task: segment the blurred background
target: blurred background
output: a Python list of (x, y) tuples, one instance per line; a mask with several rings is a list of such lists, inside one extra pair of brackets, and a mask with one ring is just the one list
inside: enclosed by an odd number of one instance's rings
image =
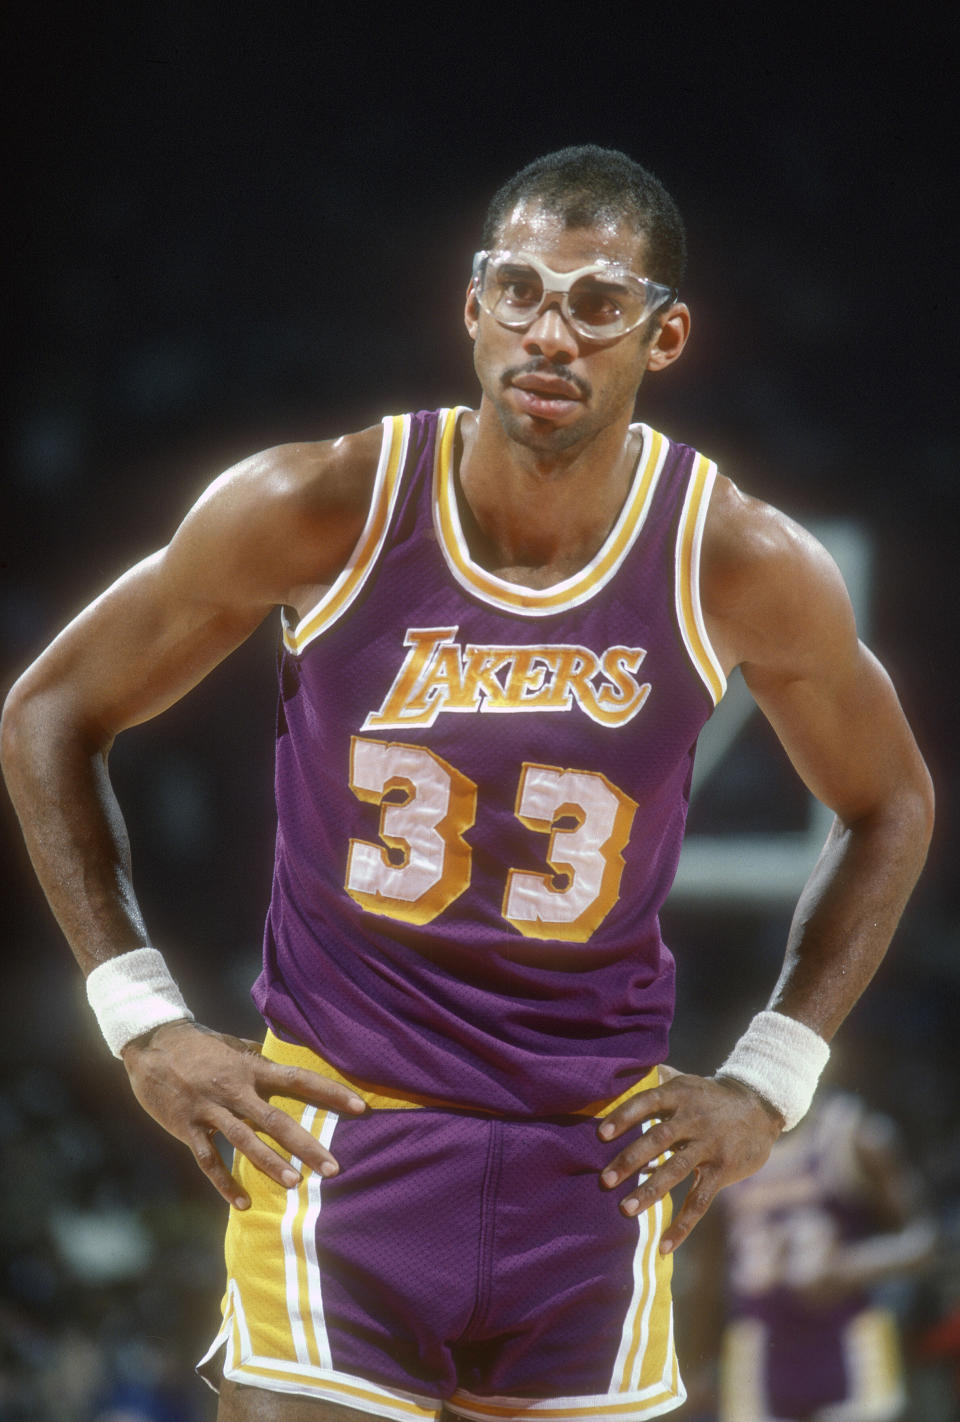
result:
[[(958, 613), (953, 587), (958, 495), (955, 12), (817, 17), (738, 5), (431, 7), (144, 3), (67, 8), (10, 1), (0, 17), (7, 125), (7, 370), (0, 531), (2, 688), (90, 596), (166, 538), (214, 474), (259, 447), (355, 430), (391, 412), (474, 400), (475, 384), (460, 311), (482, 212), (497, 184), (534, 155), (573, 142), (621, 146), (664, 179), (688, 220), (693, 341), (677, 369), (643, 385), (639, 415), (715, 458), (741, 485), (823, 531), (853, 561), (860, 619), (895, 680), (937, 781), (941, 816), (931, 861), (885, 965), (845, 1031), (837, 1077), (897, 1123), (940, 1234), (936, 1262), (896, 1295), (917, 1419), (957, 1417), (949, 1321), (960, 1300), (960, 1135), (954, 726)], [(0, 1418), (21, 1422), (205, 1422), (214, 1404), (191, 1370), (215, 1329), (220, 1291), (221, 1205), (186, 1155), (142, 1114), (92, 1025), (66, 951), (31, 879), (9, 804), (2, 803), (4, 1025), (0, 1053)], [(249, 997), (270, 881), (273, 820), (271, 775), (276, 625), (272, 622), (183, 704), (119, 742), (111, 763), (128, 819), (146, 916), (197, 1014), (213, 1026), (259, 1035)], [(795, 878), (812, 862), (819, 826), (762, 724), (734, 709), (703, 774), (691, 815), (691, 848), (666, 925), (680, 968), (673, 1061), (709, 1072), (768, 993), (779, 964)], [(682, 1252), (677, 1266), (681, 1331), (694, 1289)], [(687, 1364), (710, 1374), (709, 1341)], [(767, 845), (781, 867), (756, 873)]]

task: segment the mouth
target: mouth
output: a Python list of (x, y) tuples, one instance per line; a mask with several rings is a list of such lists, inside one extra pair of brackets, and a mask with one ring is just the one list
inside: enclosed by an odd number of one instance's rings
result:
[(568, 412), (585, 399), (585, 393), (576, 382), (558, 375), (553, 375), (542, 372), (522, 372), (510, 378), (508, 383), (516, 393), (519, 405), (531, 416), (541, 418), (555, 418)]

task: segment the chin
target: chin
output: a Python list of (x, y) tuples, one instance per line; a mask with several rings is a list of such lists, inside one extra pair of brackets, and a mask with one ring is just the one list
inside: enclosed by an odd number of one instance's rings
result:
[(498, 401), (496, 408), (504, 432), (513, 441), (535, 452), (550, 453), (559, 453), (581, 442), (588, 432), (580, 421), (570, 425), (555, 425), (546, 420), (539, 420), (527, 415), (521, 415)]

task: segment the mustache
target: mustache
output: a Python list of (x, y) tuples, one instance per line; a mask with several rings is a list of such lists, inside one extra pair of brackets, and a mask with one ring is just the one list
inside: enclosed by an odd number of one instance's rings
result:
[(553, 363), (542, 357), (535, 357), (522, 365), (505, 369), (500, 376), (501, 384), (505, 387), (521, 376), (531, 374), (547, 375), (556, 377), (574, 385), (585, 400), (592, 396), (592, 387), (588, 381), (565, 365)]

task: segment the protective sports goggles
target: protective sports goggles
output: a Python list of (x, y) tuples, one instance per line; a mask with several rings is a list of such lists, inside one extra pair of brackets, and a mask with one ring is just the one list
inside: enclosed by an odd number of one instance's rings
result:
[(559, 300), (559, 307), (567, 323), (584, 338), (607, 341), (632, 331), (658, 308), (677, 299), (677, 290), (638, 276), (622, 265), (602, 260), (569, 272), (557, 272), (528, 252), (478, 251), (473, 259), (473, 283), (481, 308), (503, 326), (513, 329), (527, 328), (552, 301)]

